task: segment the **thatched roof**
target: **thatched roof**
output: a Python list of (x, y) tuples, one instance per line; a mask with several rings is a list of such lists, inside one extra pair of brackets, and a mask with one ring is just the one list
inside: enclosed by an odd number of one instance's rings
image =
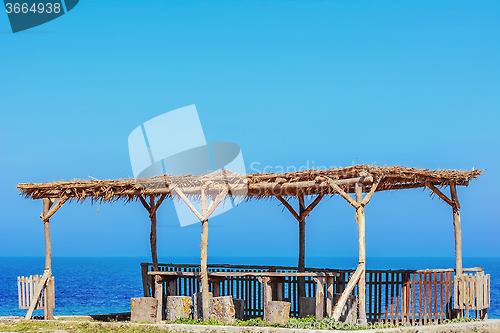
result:
[(146, 196), (150, 195), (157, 196), (164, 194), (173, 197), (178, 197), (174, 187), (181, 189), (187, 196), (199, 198), (203, 187), (209, 196), (214, 197), (224, 189), (228, 188), (233, 196), (249, 199), (255, 198), (259, 199), (278, 195), (285, 196), (297, 196), (300, 192), (306, 195), (319, 194), (336, 194), (326, 180), (332, 180), (345, 191), (349, 193), (353, 193), (355, 183), (362, 182), (365, 186), (366, 191), (370, 190), (371, 185), (375, 179), (381, 180), (375, 191), (382, 191), (425, 187), (431, 184), (435, 186), (444, 186), (452, 184), (467, 186), (470, 180), (476, 178), (484, 172), (480, 170), (465, 171), (457, 170), (434, 170), (395, 166), (387, 167), (383, 166), (357, 165), (355, 166), (322, 170), (309, 170), (285, 173), (267, 173), (242, 175), (227, 171), (223, 171), (201, 176), (186, 175), (178, 176), (163, 175), (150, 178), (136, 179), (100, 180), (63, 180), (55, 182), (39, 183), (21, 183), (17, 187), (24, 196), (33, 199), (66, 197), (70, 199), (95, 201), (136, 200), (142, 195)]

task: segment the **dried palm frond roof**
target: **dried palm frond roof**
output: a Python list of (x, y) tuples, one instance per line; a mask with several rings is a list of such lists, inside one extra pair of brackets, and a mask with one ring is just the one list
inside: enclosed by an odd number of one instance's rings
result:
[(164, 194), (168, 196), (177, 198), (179, 190), (189, 197), (199, 198), (202, 191), (206, 191), (207, 195), (213, 198), (225, 189), (229, 190), (233, 197), (255, 199), (277, 196), (296, 196), (302, 193), (306, 195), (321, 194), (335, 194), (336, 192), (327, 181), (333, 181), (346, 192), (352, 193), (356, 183), (361, 182), (365, 187), (365, 191), (369, 190), (375, 180), (380, 181), (375, 191), (382, 191), (425, 187), (430, 185), (439, 186), (446, 186), (452, 184), (467, 186), (470, 180), (476, 178), (484, 172), (480, 170), (465, 171), (457, 170), (435, 170), (396, 166), (389, 166), (357, 165), (343, 168), (333, 168), (325, 170), (308, 170), (284, 173), (265, 173), (241, 175), (230, 171), (222, 171), (200, 176), (187, 175), (175, 176), (163, 175), (149, 178), (108, 180), (63, 180), (55, 182), (39, 183), (21, 183), (17, 187), (24, 196), (33, 199), (65, 197), (69, 199), (98, 201), (135, 200), (142, 196), (158, 196)]

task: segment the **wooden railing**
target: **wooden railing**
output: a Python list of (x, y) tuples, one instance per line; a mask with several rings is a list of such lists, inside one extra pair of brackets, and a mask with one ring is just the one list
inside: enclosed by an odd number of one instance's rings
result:
[[(452, 317), (453, 302), (452, 302), (454, 269), (436, 269), (432, 270), (366, 270), (367, 316), (368, 322), (399, 323), (438, 323)], [(246, 319), (263, 316), (262, 291), (262, 286), (257, 277), (247, 276), (230, 276), (219, 282), (210, 283), (210, 291), (213, 291), (214, 283), (218, 283), (221, 295), (231, 295), (236, 298), (245, 299), (245, 310), (244, 315)], [(209, 272), (225, 271), (236, 272), (298, 272), (296, 267), (269, 266), (225, 265), (208, 265)], [(299, 316), (298, 278), (289, 276), (284, 279), (282, 286), (283, 300), (291, 302), (291, 316)], [(347, 270), (307, 268), (305, 272), (336, 272), (341, 274), (334, 278), (334, 293), (341, 294), (354, 271)], [(177, 294), (189, 296), (200, 291), (200, 285), (196, 277), (190, 276), (177, 278)], [(153, 282), (151, 276), (147, 275), (148, 270), (152, 270), (152, 264), (141, 263), (144, 292), (144, 296), (153, 296)], [(174, 264), (159, 264), (159, 270), (164, 271), (198, 272), (200, 267), (196, 265)], [(311, 277), (305, 277), (305, 289), (306, 297), (315, 297), (317, 285)], [(463, 270), (466, 271), (482, 271), (482, 267)], [(352, 294), (357, 295), (357, 287)], [(167, 290), (166, 284), (162, 290)]]

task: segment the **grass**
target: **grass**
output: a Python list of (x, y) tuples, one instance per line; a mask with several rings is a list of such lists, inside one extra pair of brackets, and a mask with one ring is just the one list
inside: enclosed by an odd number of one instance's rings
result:
[[(164, 328), (156, 326), (140, 325), (129, 325), (124, 322), (116, 322), (112, 325), (96, 321), (88, 322), (80, 322), (76, 321), (68, 322), (50, 322), (34, 320), (35, 321), (10, 321), (0, 322), (0, 332), (22, 332), (43, 333), (47, 332), (70, 333), (95, 333), (99, 332), (110, 333), (147, 333), (170, 332), (168, 328)], [(278, 327), (289, 328), (322, 329), (360, 330), (374, 328), (374, 327), (343, 324), (339, 322), (324, 320), (321, 322), (316, 322), (314, 316), (310, 316), (305, 318), (292, 318), (289, 324), (285, 325), (277, 324), (270, 324), (262, 320), (262, 318), (256, 318), (248, 320), (236, 320), (233, 326), (260, 327)], [(168, 323), (175, 324), (198, 325), (224, 325), (223, 323), (213, 320), (204, 321), (200, 319), (179, 319)], [(474, 320), (462, 318), (448, 322), (451, 324), (456, 323), (475, 321)], [(390, 324), (386, 324), (375, 327), (379, 329), (397, 327)]]

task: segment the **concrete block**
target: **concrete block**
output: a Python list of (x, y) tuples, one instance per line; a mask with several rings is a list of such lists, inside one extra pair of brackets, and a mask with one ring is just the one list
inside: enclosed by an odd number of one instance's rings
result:
[(191, 314), (192, 302), (191, 297), (187, 296), (168, 296), (166, 303), (166, 312), (167, 310), (166, 319), (168, 321), (173, 321), (179, 318), (189, 318)]
[(233, 298), (233, 300), (235, 311), (235, 318), (237, 319), (244, 320), (244, 314), (245, 304), (245, 300), (243, 299), (239, 299)]
[(131, 298), (131, 321), (148, 322), (156, 322), (156, 318), (158, 302), (155, 298), (149, 297), (141, 297), (137, 298)]
[(219, 297), (213, 297), (213, 308), (211, 309), (210, 318), (227, 324), (231, 324), (235, 322), (235, 308), (232, 296), (223, 296)]
[(316, 307), (316, 297), (300, 297), (299, 300), (299, 316), (300, 318), (304, 318), (311, 315), (313, 316), (315, 315)]
[(272, 324), (278, 323), (281, 324), (287, 324), (289, 320), (291, 304), (290, 302), (280, 301), (268, 301), (267, 305), (264, 311), (264, 320)]

